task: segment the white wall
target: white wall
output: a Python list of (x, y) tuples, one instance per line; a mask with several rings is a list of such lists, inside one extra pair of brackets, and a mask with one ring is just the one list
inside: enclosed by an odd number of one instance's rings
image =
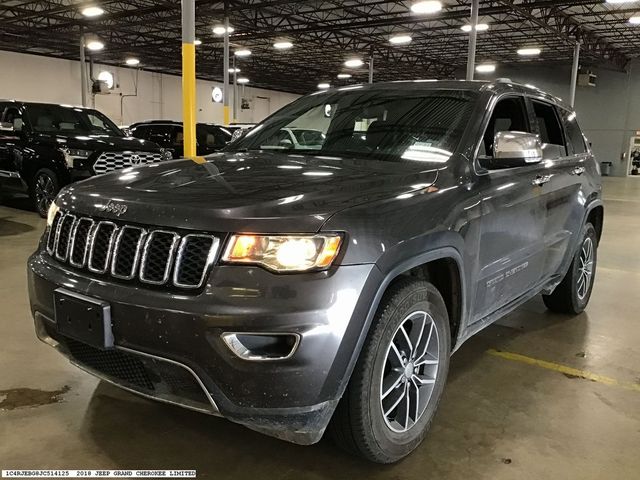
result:
[[(48, 102), (77, 105), (81, 104), (80, 79), (80, 62), (10, 52), (0, 51), (0, 98)], [(143, 71), (138, 72), (138, 95), (134, 97), (124, 97), (121, 115), (121, 95), (133, 94), (136, 75), (136, 69), (97, 65), (93, 66), (95, 77), (102, 69), (112, 72), (119, 87), (113, 94), (96, 96), (95, 106), (118, 124), (126, 125), (138, 121), (150, 119), (163, 119), (182, 120), (181, 77)], [(296, 99), (299, 95), (247, 87), (239, 87), (240, 95), (248, 99), (251, 109), (239, 110), (238, 121), (254, 123)], [(220, 82), (197, 80), (197, 119), (203, 122), (223, 123), (223, 106), (210, 100), (213, 86), (223, 87)]]

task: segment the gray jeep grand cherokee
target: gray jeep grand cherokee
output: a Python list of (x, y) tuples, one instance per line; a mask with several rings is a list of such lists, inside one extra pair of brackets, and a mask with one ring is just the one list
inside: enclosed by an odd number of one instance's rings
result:
[[(593, 286), (597, 247), (604, 221), (598, 166), (577, 124), (575, 113), (559, 100), (536, 89), (501, 80), (495, 83), (444, 81), (395, 83), (347, 87), (306, 96), (277, 112), (235, 144), (201, 162), (182, 160), (131, 168), (65, 187), (52, 206), (39, 250), (29, 259), (29, 292), (38, 336), (86, 371), (132, 392), (230, 419), (261, 432), (303, 445), (319, 441), (327, 426), (340, 445), (375, 462), (395, 462), (410, 453), (424, 438), (443, 392), (451, 353), (472, 335), (539, 293), (550, 310), (577, 315), (586, 307)], [(280, 139), (285, 128), (308, 128), (324, 132), (319, 148), (299, 150)]]

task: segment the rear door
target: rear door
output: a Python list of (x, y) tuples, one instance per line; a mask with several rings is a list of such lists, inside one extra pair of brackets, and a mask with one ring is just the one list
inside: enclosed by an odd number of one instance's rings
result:
[[(584, 162), (588, 154), (573, 112), (569, 112), (543, 100), (531, 98), (530, 105), (536, 120), (536, 126), (543, 143), (545, 169), (550, 178), (549, 182), (540, 188), (545, 212), (544, 231), (545, 260), (544, 265), (544, 278), (550, 278), (560, 273), (564, 266), (563, 261), (569, 257), (572, 252), (575, 239), (579, 235), (584, 213), (584, 198), (582, 184), (585, 169)], [(574, 129), (578, 128), (578, 138)], [(573, 138), (569, 139), (569, 133)]]
[[(16, 156), (23, 147), (23, 140), (21, 134), (17, 132), (8, 130), (6, 131), (0, 130), (0, 183), (5, 185), (16, 183), (19, 178), (19, 169), (16, 163)], [(22, 125), (22, 117), (19, 109), (15, 104), (7, 103), (2, 103), (0, 106), (0, 121), (9, 125), (20, 128)]]
[(543, 240), (545, 215), (540, 196), (540, 188), (534, 182), (546, 172), (543, 163), (518, 167), (486, 170), (482, 170), (482, 159), (493, 155), (493, 140), (498, 131), (515, 131), (535, 133), (533, 120), (528, 113), (525, 98), (519, 95), (511, 95), (502, 98), (497, 102), (488, 121), (478, 155), (478, 187), (480, 194), (482, 210), (478, 250), (478, 269), (472, 321), (479, 321), (525, 294), (540, 283), (545, 254)]

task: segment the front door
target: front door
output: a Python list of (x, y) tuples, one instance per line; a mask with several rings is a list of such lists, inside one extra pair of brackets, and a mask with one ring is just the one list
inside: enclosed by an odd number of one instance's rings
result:
[[(543, 238), (545, 213), (542, 205), (541, 194), (546, 174), (544, 164), (540, 163), (527, 166), (480, 171), (478, 177), (482, 211), (478, 249), (478, 269), (476, 277), (473, 321), (479, 321), (534, 288), (541, 280), (545, 255)], [(493, 156), (493, 139), (498, 131), (517, 131), (533, 133), (531, 119), (528, 114), (524, 97), (510, 96), (500, 100), (496, 105), (489, 120), (479, 154), (478, 162), (481, 167), (483, 156)]]

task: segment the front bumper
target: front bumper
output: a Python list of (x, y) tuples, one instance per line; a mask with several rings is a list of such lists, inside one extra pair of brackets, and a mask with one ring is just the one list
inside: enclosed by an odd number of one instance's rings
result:
[[(277, 275), (256, 267), (219, 266), (214, 268), (203, 291), (193, 295), (151, 289), (138, 285), (116, 283), (99, 276), (77, 271), (57, 263), (45, 253), (36, 253), (29, 259), (29, 288), (31, 307), (39, 337), (57, 348), (77, 365), (110, 382), (144, 395), (224, 417), (270, 435), (297, 443), (310, 444), (320, 439), (343, 392), (356, 356), (367, 316), (381, 278), (374, 265), (339, 266), (329, 271), (295, 275)], [(87, 356), (80, 358), (68, 341), (57, 333), (53, 309), (53, 291), (60, 287), (110, 303), (112, 315), (112, 326), (117, 352), (141, 362), (148, 370), (151, 379), (163, 377), (153, 370), (169, 363), (191, 388), (187, 393), (181, 391), (180, 382), (158, 382), (157, 388), (145, 390), (125, 379), (105, 374), (102, 364), (88, 364)], [(221, 336), (227, 332), (276, 333), (296, 334), (300, 340), (294, 353), (288, 358), (275, 361), (247, 361), (233, 353)]]

